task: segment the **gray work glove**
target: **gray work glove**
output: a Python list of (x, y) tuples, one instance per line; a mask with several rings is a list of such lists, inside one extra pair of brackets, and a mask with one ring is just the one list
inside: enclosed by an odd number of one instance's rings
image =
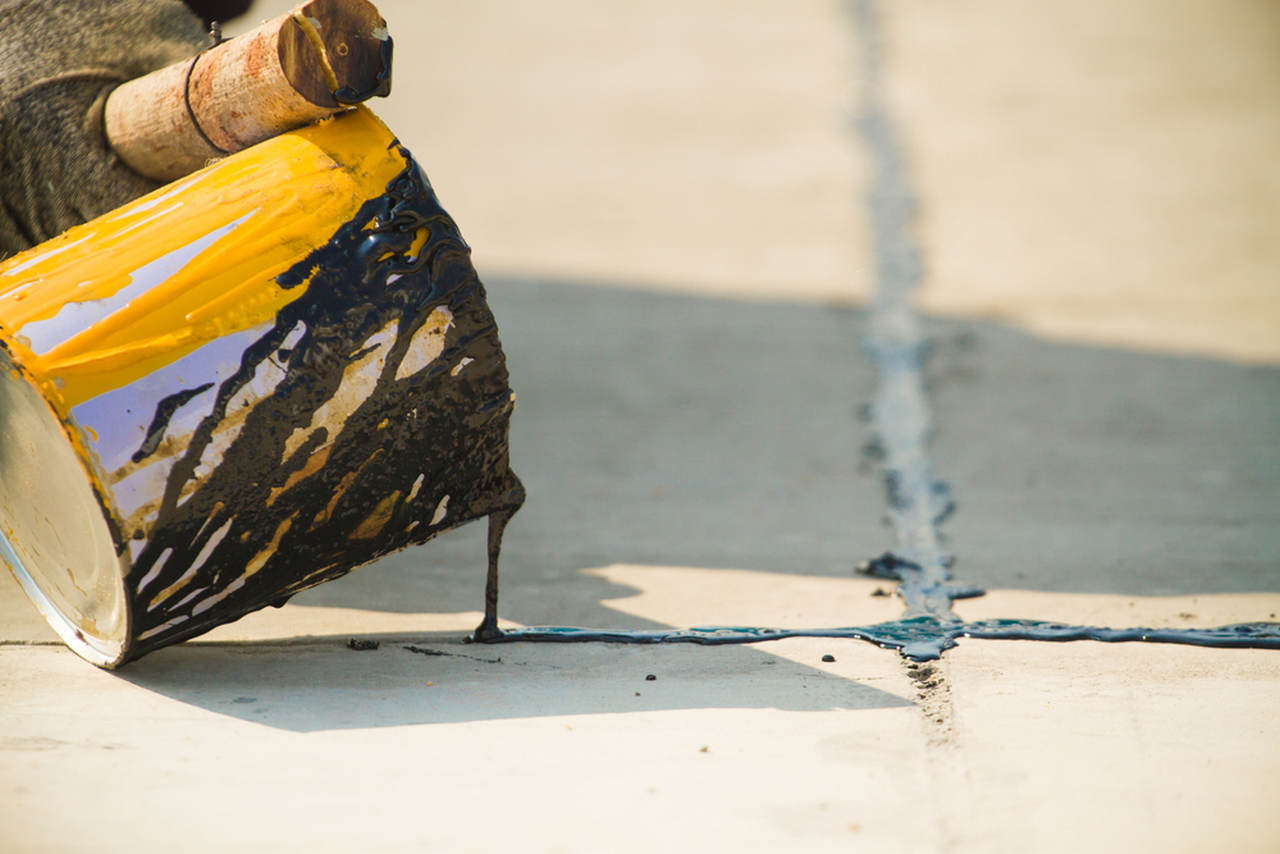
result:
[(110, 90), (121, 83), (194, 55), (209, 43), (202, 21), (179, 0), (0, 0), (0, 260), (154, 190), (159, 184), (128, 169), (108, 148), (103, 129), (103, 105)]

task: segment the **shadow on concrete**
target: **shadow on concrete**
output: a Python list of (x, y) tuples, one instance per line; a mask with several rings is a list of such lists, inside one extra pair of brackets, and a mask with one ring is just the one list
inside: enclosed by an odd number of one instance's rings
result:
[(959, 560), (956, 571), (963, 580), (986, 587), (1058, 592), (1156, 596), (1280, 591), (1280, 368), (1049, 342), (994, 322), (933, 322), (935, 348), (929, 371), (931, 398), (937, 428), (932, 451), (940, 475), (951, 482), (959, 507), (943, 527)]
[[(509, 529), (503, 563), (503, 616), (525, 624), (577, 623), (618, 625), (618, 614), (595, 603), (635, 592), (580, 573), (580, 569), (618, 563), (758, 569), (774, 572), (847, 577), (855, 563), (885, 546), (882, 487), (860, 459), (861, 430), (854, 409), (870, 390), (873, 375), (859, 349), (860, 314), (854, 308), (735, 301), (551, 282), (491, 279), (488, 285), (519, 399), (512, 432), (513, 465), (527, 485), (530, 498)], [(395, 610), (476, 611), (482, 602), (484, 525), (473, 525), (298, 596), (294, 603)]]
[[(491, 278), (488, 285), (520, 399), (512, 430), (513, 463), (529, 489), (529, 501), (508, 530), (502, 614), (521, 623), (641, 627), (597, 603), (633, 592), (579, 570), (614, 563), (753, 569), (780, 574), (847, 575), (855, 564), (892, 546), (882, 483), (860, 450), (870, 437), (856, 410), (871, 395), (874, 376), (859, 347), (865, 314), (851, 307), (737, 301), (563, 282)], [(957, 577), (983, 586), (1135, 596), (1280, 590), (1280, 369), (1048, 342), (988, 321), (933, 321), (929, 376), (936, 431), (932, 454), (938, 475), (950, 481), (959, 508), (942, 528), (958, 558)], [(481, 603), (484, 526), (474, 525), (302, 594), (295, 603), (391, 610), (476, 611)]]
[(572, 657), (563, 654), (563, 648), (524, 644), (479, 647), (458, 644), (456, 636), (361, 635), (362, 640), (379, 639), (379, 649), (357, 652), (345, 648), (346, 638), (315, 638), (303, 643), (188, 644), (162, 651), (132, 664), (119, 675), (134, 685), (209, 711), (276, 728), (300, 732), (558, 716), (710, 708), (773, 708), (792, 711), (881, 709), (910, 706), (910, 701), (838, 674), (791, 662), (758, 648), (622, 647), (614, 645), (579, 646)]
[[(871, 394), (874, 378), (859, 349), (863, 314), (848, 307), (733, 301), (559, 282), (491, 279), (489, 287), (520, 398), (512, 438), (514, 465), (527, 485), (530, 499), (509, 530), (504, 560), (503, 617), (524, 624), (640, 628), (657, 626), (603, 604), (638, 591), (581, 571), (612, 562), (774, 571), (782, 588), (789, 574), (847, 576), (856, 562), (891, 546), (880, 477), (860, 449), (870, 437), (856, 410)], [(936, 432), (933, 450), (937, 473), (951, 482), (959, 510), (944, 524), (962, 581), (992, 587), (1142, 596), (1280, 590), (1280, 370), (1047, 342), (989, 322), (932, 321), (929, 377)], [(297, 643), (196, 644), (163, 651), (130, 666), (121, 676), (140, 686), (222, 714), (285, 729), (310, 730), (537, 716), (702, 707), (879, 708), (907, 702), (876, 689), (779, 659), (765, 648), (576, 646), (570, 658), (547, 646), (464, 647), (454, 635), (433, 639), (456, 654), (429, 658), (403, 650), (407, 639), (388, 635), (376, 653), (349, 652), (342, 637)], [(450, 614), (482, 607), (484, 525), (473, 525), (297, 596), (294, 604)], [(657, 684), (636, 681), (668, 664), (681, 675)], [(779, 678), (755, 679), (763, 667)]]

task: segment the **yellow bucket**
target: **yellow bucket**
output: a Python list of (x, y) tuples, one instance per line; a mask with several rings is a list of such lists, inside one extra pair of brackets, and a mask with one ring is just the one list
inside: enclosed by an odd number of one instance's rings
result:
[[(463, 240), (413, 160), (371, 112), (363, 108), (256, 145), (0, 264), (0, 555), (64, 642), (88, 661), (109, 668), (266, 606), (385, 554), (485, 515), (506, 522), (524, 494), (508, 463), (507, 431), (514, 400), (495, 323)], [(496, 599), (496, 543), (489, 582)]]

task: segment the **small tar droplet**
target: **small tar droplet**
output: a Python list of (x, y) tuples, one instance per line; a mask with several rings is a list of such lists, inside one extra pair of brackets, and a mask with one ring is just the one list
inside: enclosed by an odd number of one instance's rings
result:
[(658, 677), (654, 674), (647, 674), (645, 678), (647, 682), (648, 681), (656, 681)]

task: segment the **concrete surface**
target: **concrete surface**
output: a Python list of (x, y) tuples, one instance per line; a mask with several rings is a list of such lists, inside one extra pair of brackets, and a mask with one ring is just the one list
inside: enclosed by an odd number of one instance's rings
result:
[[(928, 673), (865, 643), (800, 639), (740, 648), (461, 645), (482, 601), (484, 527), (473, 525), (109, 675), (59, 647), (10, 580), (0, 581), (0, 849), (11, 851), (289, 850), (478, 851), (504, 846), (534, 851), (1274, 851), (1280, 844), (1280, 653), (1162, 646), (964, 641)], [(854, 415), (877, 381), (860, 347), (872, 277), (864, 192), (867, 160), (853, 129), (862, 84), (855, 17), (844, 3), (653, 3), (631, 8), (558, 0), (535, 5), (380, 3), (397, 39), (396, 94), (379, 111), (415, 153), (473, 246), (502, 330), (519, 399), (512, 455), (531, 497), (507, 534), (502, 614), (508, 623), (640, 627), (728, 624), (812, 626), (870, 623), (901, 615), (890, 583), (851, 574), (852, 565), (891, 546), (881, 474), (861, 452), (869, 428)], [(950, 482), (959, 509), (943, 526), (960, 580), (988, 587), (987, 597), (956, 603), (964, 618), (1029, 617), (1098, 625), (1209, 626), (1280, 614), (1280, 189), (1272, 155), (1280, 148), (1280, 15), (1266, 2), (1031, 5), (933, 1), (880, 6), (885, 90), (917, 193), (932, 355), (927, 366), (935, 471)], [(349, 636), (381, 640), (378, 651), (346, 650)]]
[(927, 0), (885, 16), (894, 65), (888, 87), (906, 138), (917, 185), (927, 200), (918, 227), (932, 273), (920, 300), (926, 310), (1001, 318), (1051, 338), (1270, 363), (1280, 358), (1280, 171), (1274, 165), (1280, 141), (1276, 89), (1280, 74), (1280, 9), (1266, 0), (1193, 0), (1027, 4), (1009, 0), (953, 3)]

